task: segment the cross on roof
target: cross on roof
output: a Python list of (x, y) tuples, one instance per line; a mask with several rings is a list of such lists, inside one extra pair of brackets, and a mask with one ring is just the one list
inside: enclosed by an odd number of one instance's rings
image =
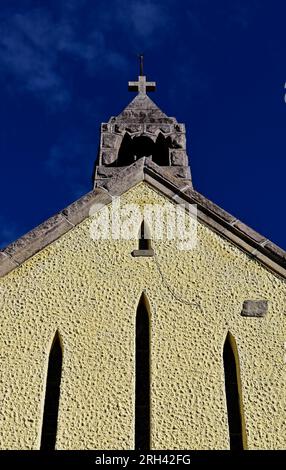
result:
[(136, 83), (136, 81), (132, 81), (128, 82), (128, 90), (131, 91), (138, 91), (140, 95), (145, 95), (147, 91), (155, 91), (156, 87), (156, 82), (150, 82), (146, 81), (146, 77), (143, 73), (143, 63), (144, 57), (145, 56), (141, 55), (139, 56), (140, 62), (140, 74)]

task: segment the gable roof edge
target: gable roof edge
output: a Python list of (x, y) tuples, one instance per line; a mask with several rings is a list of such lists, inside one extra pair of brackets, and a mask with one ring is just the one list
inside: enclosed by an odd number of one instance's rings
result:
[[(286, 252), (278, 246), (236, 218), (195, 190), (190, 185), (182, 184), (180, 188), (169, 180), (166, 186), (166, 175), (163, 179), (160, 173), (147, 167), (145, 181), (158, 188), (158, 190), (177, 203), (184, 205), (189, 204), (196, 204), (197, 208), (198, 220), (208, 226), (217, 233), (237, 246), (243, 251), (247, 253), (250, 258), (256, 259), (273, 272), (284, 279), (286, 278)], [(156, 180), (155, 186), (154, 179)]]
[(226, 239), (230, 241), (248, 254), (249, 257), (257, 260), (281, 278), (286, 279), (286, 252), (199, 193), (195, 191), (187, 180), (170, 176), (162, 168), (146, 158), (142, 158), (130, 166), (124, 168), (115, 176), (111, 179), (107, 179), (99, 182), (97, 187), (43, 223), (0, 251), (0, 277), (4, 276), (78, 224), (88, 217), (90, 209), (96, 203), (98, 208), (111, 202), (113, 197), (121, 195), (141, 181), (145, 181), (174, 202), (182, 204), (189, 210), (188, 204), (197, 204), (198, 220)]

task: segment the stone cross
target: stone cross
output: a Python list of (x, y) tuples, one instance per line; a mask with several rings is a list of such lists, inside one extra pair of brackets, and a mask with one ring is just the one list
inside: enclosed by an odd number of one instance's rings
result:
[(138, 91), (140, 95), (145, 95), (147, 90), (148, 91), (155, 91), (156, 87), (156, 82), (147, 82), (146, 80), (146, 76), (143, 75), (143, 55), (139, 55), (140, 61), (140, 74), (136, 83), (136, 81), (132, 81), (128, 82), (128, 90), (131, 91)]
[(136, 81), (132, 81), (128, 82), (128, 90), (131, 91), (138, 91), (140, 95), (141, 94), (146, 94), (146, 91), (155, 91), (156, 89), (156, 82), (147, 82), (146, 80), (146, 76), (140, 76), (139, 75), (137, 83)]

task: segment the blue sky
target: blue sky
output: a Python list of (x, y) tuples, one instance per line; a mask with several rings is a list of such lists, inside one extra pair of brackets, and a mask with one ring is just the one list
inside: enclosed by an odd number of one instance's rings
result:
[(195, 188), (206, 196), (286, 250), (285, 215), (286, 140), (285, 135), (286, 105), (284, 99), (286, 75), (285, 49), (286, 43), (286, 2), (281, 0), (166, 0), (162, 1), (116, 0), (1, 0), (0, 19), (0, 153), (1, 157), (0, 214), (0, 248), (5, 246), (92, 189), (91, 175), (98, 148), (100, 123), (119, 113), (135, 95), (127, 91), (127, 82), (138, 77), (137, 53), (144, 52), (146, 78), (157, 81), (157, 91), (150, 96), (166, 113), (186, 124), (188, 149)]

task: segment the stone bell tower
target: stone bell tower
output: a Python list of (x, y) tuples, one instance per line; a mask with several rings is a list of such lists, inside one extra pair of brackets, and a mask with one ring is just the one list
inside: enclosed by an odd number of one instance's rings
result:
[(144, 157), (160, 166), (168, 174), (187, 181), (191, 186), (191, 175), (186, 148), (185, 125), (177, 122), (174, 117), (169, 117), (147, 96), (146, 91), (156, 91), (156, 82), (148, 82), (143, 72), (143, 55), (141, 57), (139, 81), (129, 82), (129, 91), (138, 91), (137, 95), (119, 115), (111, 118), (108, 122), (101, 125), (101, 131), (99, 155), (95, 169), (94, 186), (100, 186), (103, 181), (114, 176), (124, 167), (132, 165), (138, 160)]

